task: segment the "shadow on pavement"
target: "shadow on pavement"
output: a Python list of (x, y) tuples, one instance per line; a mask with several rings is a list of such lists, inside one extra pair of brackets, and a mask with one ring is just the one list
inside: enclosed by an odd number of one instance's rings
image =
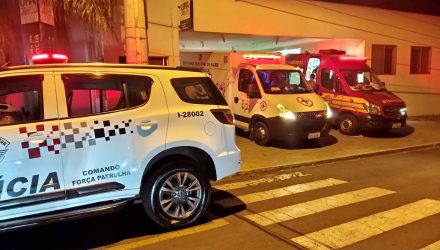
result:
[(365, 137), (376, 138), (400, 138), (408, 136), (414, 133), (415, 129), (415, 128), (407, 125), (403, 128), (386, 132), (373, 132), (365, 133), (361, 134)]
[[(16, 231), (0, 234), (0, 249), (88, 249), (102, 247), (129, 239), (152, 236), (168, 232), (171, 230), (164, 229), (156, 225), (149, 220), (141, 204), (136, 204), (118, 212), (94, 217), (34, 227)], [(236, 207), (234, 210), (217, 209), (212, 202), (208, 210), (211, 216), (221, 218), (227, 216), (238, 211)], [(206, 216), (201, 219), (197, 225), (208, 223), (212, 220)], [(229, 193), (222, 192), (220, 195), (232, 197)], [(213, 191), (213, 197), (220, 194)]]
[[(292, 142), (288, 143), (281, 141), (273, 141), (270, 146), (271, 147), (279, 148), (284, 149), (306, 149), (321, 148), (329, 146), (334, 144), (338, 142), (337, 138), (329, 134), (327, 135), (317, 139)], [(236, 135), (245, 139), (250, 140), (249, 137), (249, 133), (243, 131), (239, 129), (236, 129)]]

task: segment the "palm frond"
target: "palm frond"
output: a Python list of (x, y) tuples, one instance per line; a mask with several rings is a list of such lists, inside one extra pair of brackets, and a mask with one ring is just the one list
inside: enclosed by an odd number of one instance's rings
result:
[(113, 14), (112, 6), (115, 2), (112, 0), (54, 0), (54, 4), (57, 14), (61, 14), (64, 19), (63, 21), (67, 22), (68, 18), (72, 16), (76, 15), (80, 17), (87, 23), (96, 29), (105, 31), (111, 28)]

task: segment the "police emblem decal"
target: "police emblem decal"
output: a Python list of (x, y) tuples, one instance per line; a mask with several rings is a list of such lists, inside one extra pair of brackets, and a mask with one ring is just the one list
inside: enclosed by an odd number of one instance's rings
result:
[(0, 162), (2, 162), (5, 157), (6, 154), (8, 150), (7, 147), (9, 146), (10, 142), (5, 139), (1, 137), (0, 138)]

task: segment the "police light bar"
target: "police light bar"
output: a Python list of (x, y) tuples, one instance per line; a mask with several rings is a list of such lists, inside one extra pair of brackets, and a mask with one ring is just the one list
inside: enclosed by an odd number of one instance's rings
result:
[(37, 64), (56, 63), (66, 63), (68, 62), (68, 58), (66, 55), (60, 54), (52, 54), (44, 53), (42, 54), (37, 54), (32, 56), (31, 59), (32, 64)]
[(280, 55), (266, 54), (244, 54), (243, 57), (245, 59), (280, 59), (281, 57)]
[(341, 56), (340, 55), (339, 60), (344, 61), (363, 61), (367, 60), (367, 59), (363, 57), (347, 56)]

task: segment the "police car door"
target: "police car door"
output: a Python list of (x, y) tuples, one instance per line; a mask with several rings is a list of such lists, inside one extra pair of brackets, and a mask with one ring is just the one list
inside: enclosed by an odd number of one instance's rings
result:
[[(145, 152), (137, 154), (136, 151), (144, 145), (135, 145), (135, 138), (144, 138), (148, 140), (154, 140), (158, 135), (154, 132), (158, 125), (153, 123), (158, 120), (153, 119), (151, 124), (143, 126), (142, 123), (150, 121), (145, 118), (152, 114), (142, 109), (149, 98), (152, 84), (152, 78), (146, 76), (130, 75), (96, 72), (85, 73), (68, 73), (56, 75), (57, 79), (61, 82), (65, 90), (65, 99), (60, 107), (60, 122), (62, 138), (61, 142), (66, 188), (73, 191), (68, 193), (66, 198), (87, 203), (111, 199), (118, 195), (121, 199), (129, 192), (137, 192), (140, 182), (136, 167), (141, 165)], [(154, 146), (154, 143), (143, 142), (149, 146)], [(147, 129), (140, 129), (139, 125)], [(166, 103), (161, 106), (166, 108)], [(164, 134), (161, 140), (165, 140)], [(163, 143), (158, 140), (158, 144)]]
[(0, 221), (6, 219), (50, 211), (55, 207), (60, 207), (64, 202), (65, 197), (60, 149), (60, 137), (55, 88), (53, 74), (36, 73), (17, 76), (0, 76)]

